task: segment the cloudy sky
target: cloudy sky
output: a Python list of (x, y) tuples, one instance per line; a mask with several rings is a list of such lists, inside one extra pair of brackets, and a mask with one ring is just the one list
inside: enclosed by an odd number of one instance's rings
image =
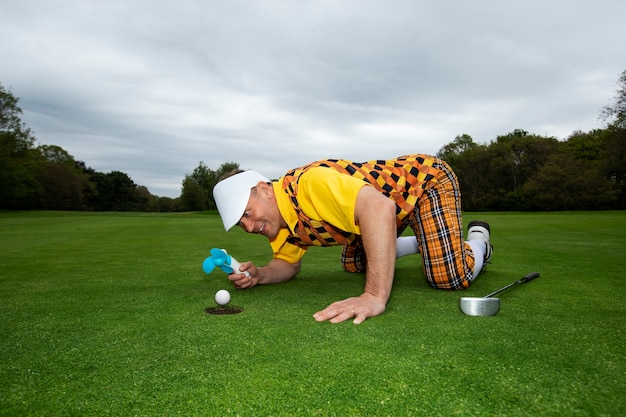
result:
[(183, 178), (202, 162), (214, 170), (229, 160), (275, 179), (288, 169), (320, 158), (337, 157), (362, 161), (418, 152), (435, 153), (458, 135), (469, 134), (478, 143), (486, 143), (517, 128), (565, 140), (572, 132), (604, 127), (598, 117), (602, 107), (614, 101), (617, 79), (626, 66), (626, 3), (622, 0), (475, 0), (471, 1), (393, 0), (0, 0), (0, 83), (20, 99), (23, 121), (34, 131), (38, 144), (60, 145), (76, 159), (101, 172), (122, 171), (158, 196), (179, 197)]

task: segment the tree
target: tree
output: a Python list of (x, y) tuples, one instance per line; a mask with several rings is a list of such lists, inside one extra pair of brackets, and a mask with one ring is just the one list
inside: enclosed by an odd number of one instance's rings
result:
[(37, 163), (37, 153), (33, 151), (35, 138), (32, 132), (21, 120), (22, 109), (18, 105), (19, 99), (0, 84), (0, 208), (36, 208), (41, 200), (41, 187), (37, 180), (37, 175), (40, 168)]
[(73, 157), (66, 150), (61, 147), (54, 145), (41, 145), (36, 148), (44, 160), (51, 163), (70, 166), (74, 169), (76, 166), (76, 162)]
[(452, 166), (458, 178), (462, 195), (462, 208), (467, 211), (479, 211), (486, 210), (489, 206), (493, 196), (492, 187), (492, 154), (487, 146), (481, 145), (464, 153), (463, 157), (456, 163), (461, 169)]
[(616, 189), (594, 166), (593, 162), (577, 160), (570, 154), (559, 152), (551, 155), (545, 163), (523, 187), (523, 198), (526, 208), (532, 210), (594, 210), (611, 208), (616, 200)]
[(488, 161), (484, 161), (485, 157), (484, 146), (476, 144), (470, 135), (464, 134), (456, 137), (453, 142), (445, 145), (438, 151), (437, 156), (447, 162), (453, 170), (457, 176), (462, 193), (462, 205), (464, 210), (480, 211), (483, 208), (486, 188)]
[(492, 184), (492, 198), (491, 209), (504, 210), (520, 209), (521, 190), (526, 181), (543, 165), (547, 158), (557, 150), (559, 142), (556, 138), (546, 137), (530, 134), (525, 130), (517, 129), (506, 135), (498, 136), (495, 142), (490, 145), (490, 150), (495, 154), (490, 160), (491, 171), (489, 177)]
[(605, 150), (606, 154), (604, 161), (606, 162), (605, 169), (605, 176), (618, 187), (619, 191), (618, 204), (616, 208), (622, 209), (626, 209), (626, 129), (622, 128), (611, 127), (607, 130), (607, 134), (603, 137), (605, 145)]
[(564, 150), (573, 157), (591, 167), (610, 183), (610, 187), (617, 191), (617, 199), (613, 208), (626, 209), (626, 130), (613, 126), (604, 129), (596, 129), (589, 132), (574, 132), (564, 144)]
[(92, 174), (90, 180), (94, 183), (96, 190), (91, 203), (96, 210), (113, 211), (135, 211), (139, 210), (141, 206), (141, 202), (137, 193), (137, 187), (130, 177), (125, 173), (118, 171), (113, 171), (106, 174), (95, 172)]
[(215, 171), (209, 168), (205, 163), (201, 161), (191, 174), (186, 175), (182, 185), (181, 202), (184, 210), (189, 211), (199, 211), (212, 209), (216, 209), (216, 205), (212, 193), (213, 188), (221, 176), (231, 171), (239, 168), (239, 164), (232, 162), (228, 162), (224, 163)]
[(78, 211), (87, 209), (85, 198), (85, 191), (91, 187), (87, 177), (78, 173), (75, 169), (67, 165), (51, 163), (45, 163), (38, 178), (42, 188), (42, 199), (40, 208), (50, 210), (73, 210)]
[(604, 107), (601, 111), (600, 118), (611, 126), (623, 129), (626, 129), (626, 70), (624, 70), (618, 79), (617, 90), (614, 102)]
[(157, 198), (150, 193), (148, 188), (144, 186), (138, 186), (135, 188), (136, 202), (134, 208), (139, 211), (149, 212), (154, 211), (156, 204)]
[(173, 212), (178, 210), (178, 206), (179, 202), (178, 199), (174, 199), (167, 197), (156, 197), (155, 207), (156, 211), (161, 212)]
[(442, 147), (437, 155), (448, 162), (457, 175), (461, 189), (463, 209), (471, 211), (492, 210), (510, 210), (523, 208), (521, 197), (521, 190), (526, 181), (541, 167), (548, 156), (555, 152), (558, 147), (558, 141), (554, 138), (548, 138), (530, 134), (526, 130), (517, 129), (508, 134), (500, 136), (488, 145), (479, 145), (473, 142), (472, 138), (468, 135), (457, 136), (453, 142)]
[(5, 156), (18, 155), (33, 148), (35, 138), (32, 132), (21, 120), (22, 109), (18, 106), (19, 98), (15, 97), (10, 91), (5, 90), (0, 83), (0, 133), (2, 141), (0, 143), (0, 155)]
[(607, 175), (610, 179), (617, 187), (619, 191), (618, 204), (618, 208), (622, 209), (626, 208), (626, 70), (624, 70), (618, 80), (618, 86), (614, 103), (604, 107), (601, 113), (601, 117), (605, 122), (609, 122), (607, 133), (604, 137), (606, 148), (606, 165)]
[(208, 196), (206, 190), (196, 181), (189, 175), (183, 179), (181, 197), (182, 210), (187, 211), (201, 211), (208, 210), (209, 207), (208, 202)]
[(438, 151), (437, 156), (450, 164), (452, 162), (462, 157), (470, 151), (477, 148), (478, 146), (473, 140), (471, 136), (467, 134), (457, 136), (451, 143), (445, 145)]

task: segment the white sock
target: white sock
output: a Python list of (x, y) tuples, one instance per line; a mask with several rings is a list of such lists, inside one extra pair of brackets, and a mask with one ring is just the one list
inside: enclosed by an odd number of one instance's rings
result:
[(416, 237), (412, 236), (397, 237), (396, 248), (396, 259), (407, 255), (419, 253), (419, 249), (418, 244)]
[(473, 274), (473, 278), (476, 279), (481, 271), (484, 263), (484, 257), (486, 249), (486, 243), (480, 240), (472, 240), (467, 242), (470, 246), (474, 255), (475, 263)]

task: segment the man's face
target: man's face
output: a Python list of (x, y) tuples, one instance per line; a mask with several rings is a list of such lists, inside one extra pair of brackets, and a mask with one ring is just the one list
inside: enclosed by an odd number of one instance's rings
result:
[(260, 183), (251, 190), (251, 194), (248, 203), (241, 219), (238, 224), (245, 232), (264, 235), (271, 240), (276, 237), (282, 224), (282, 218), (275, 201), (272, 186), (266, 183)]

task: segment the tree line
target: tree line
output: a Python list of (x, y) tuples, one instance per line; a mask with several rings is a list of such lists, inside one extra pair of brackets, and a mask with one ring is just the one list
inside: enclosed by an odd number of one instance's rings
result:
[[(522, 211), (626, 209), (626, 70), (619, 77), (615, 101), (601, 110), (600, 116), (606, 123), (606, 127), (588, 132), (575, 131), (565, 140), (532, 134), (521, 129), (497, 137), (489, 143), (479, 144), (468, 134), (460, 135), (440, 149), (437, 156), (447, 161), (457, 175), (461, 188), (463, 209), (467, 211)], [(0, 84), (0, 209), (26, 210), (129, 211), (199, 211), (216, 209), (211, 190), (222, 175), (240, 166), (234, 162), (226, 162), (214, 170), (202, 162), (182, 180), (180, 198), (153, 196), (145, 186), (138, 185), (125, 173), (118, 171), (106, 173), (99, 172), (78, 161), (62, 148), (54, 145), (36, 145), (34, 133), (21, 121), (22, 111), (15, 96)]]
[(555, 138), (534, 135), (520, 129), (498, 137), (488, 144), (480, 145), (475, 143), (469, 135), (461, 135), (438, 151), (438, 156), (447, 161), (458, 177), (462, 195), (462, 209), (468, 211), (536, 211), (626, 209), (625, 181), (626, 153), (626, 129), (612, 128), (584, 132), (574, 132), (566, 141), (559, 141)]
[(175, 200), (151, 195), (146, 187), (136, 185), (128, 175), (120, 171), (105, 173), (99, 172), (89, 167), (83, 161), (78, 161), (61, 147), (54, 145), (42, 145), (36, 146), (34, 133), (21, 120), (22, 109), (18, 105), (19, 99), (0, 84), (0, 209), (27, 210), (43, 209), (50, 210), (72, 210), (83, 211), (90, 210), (113, 211), (175, 211)]

